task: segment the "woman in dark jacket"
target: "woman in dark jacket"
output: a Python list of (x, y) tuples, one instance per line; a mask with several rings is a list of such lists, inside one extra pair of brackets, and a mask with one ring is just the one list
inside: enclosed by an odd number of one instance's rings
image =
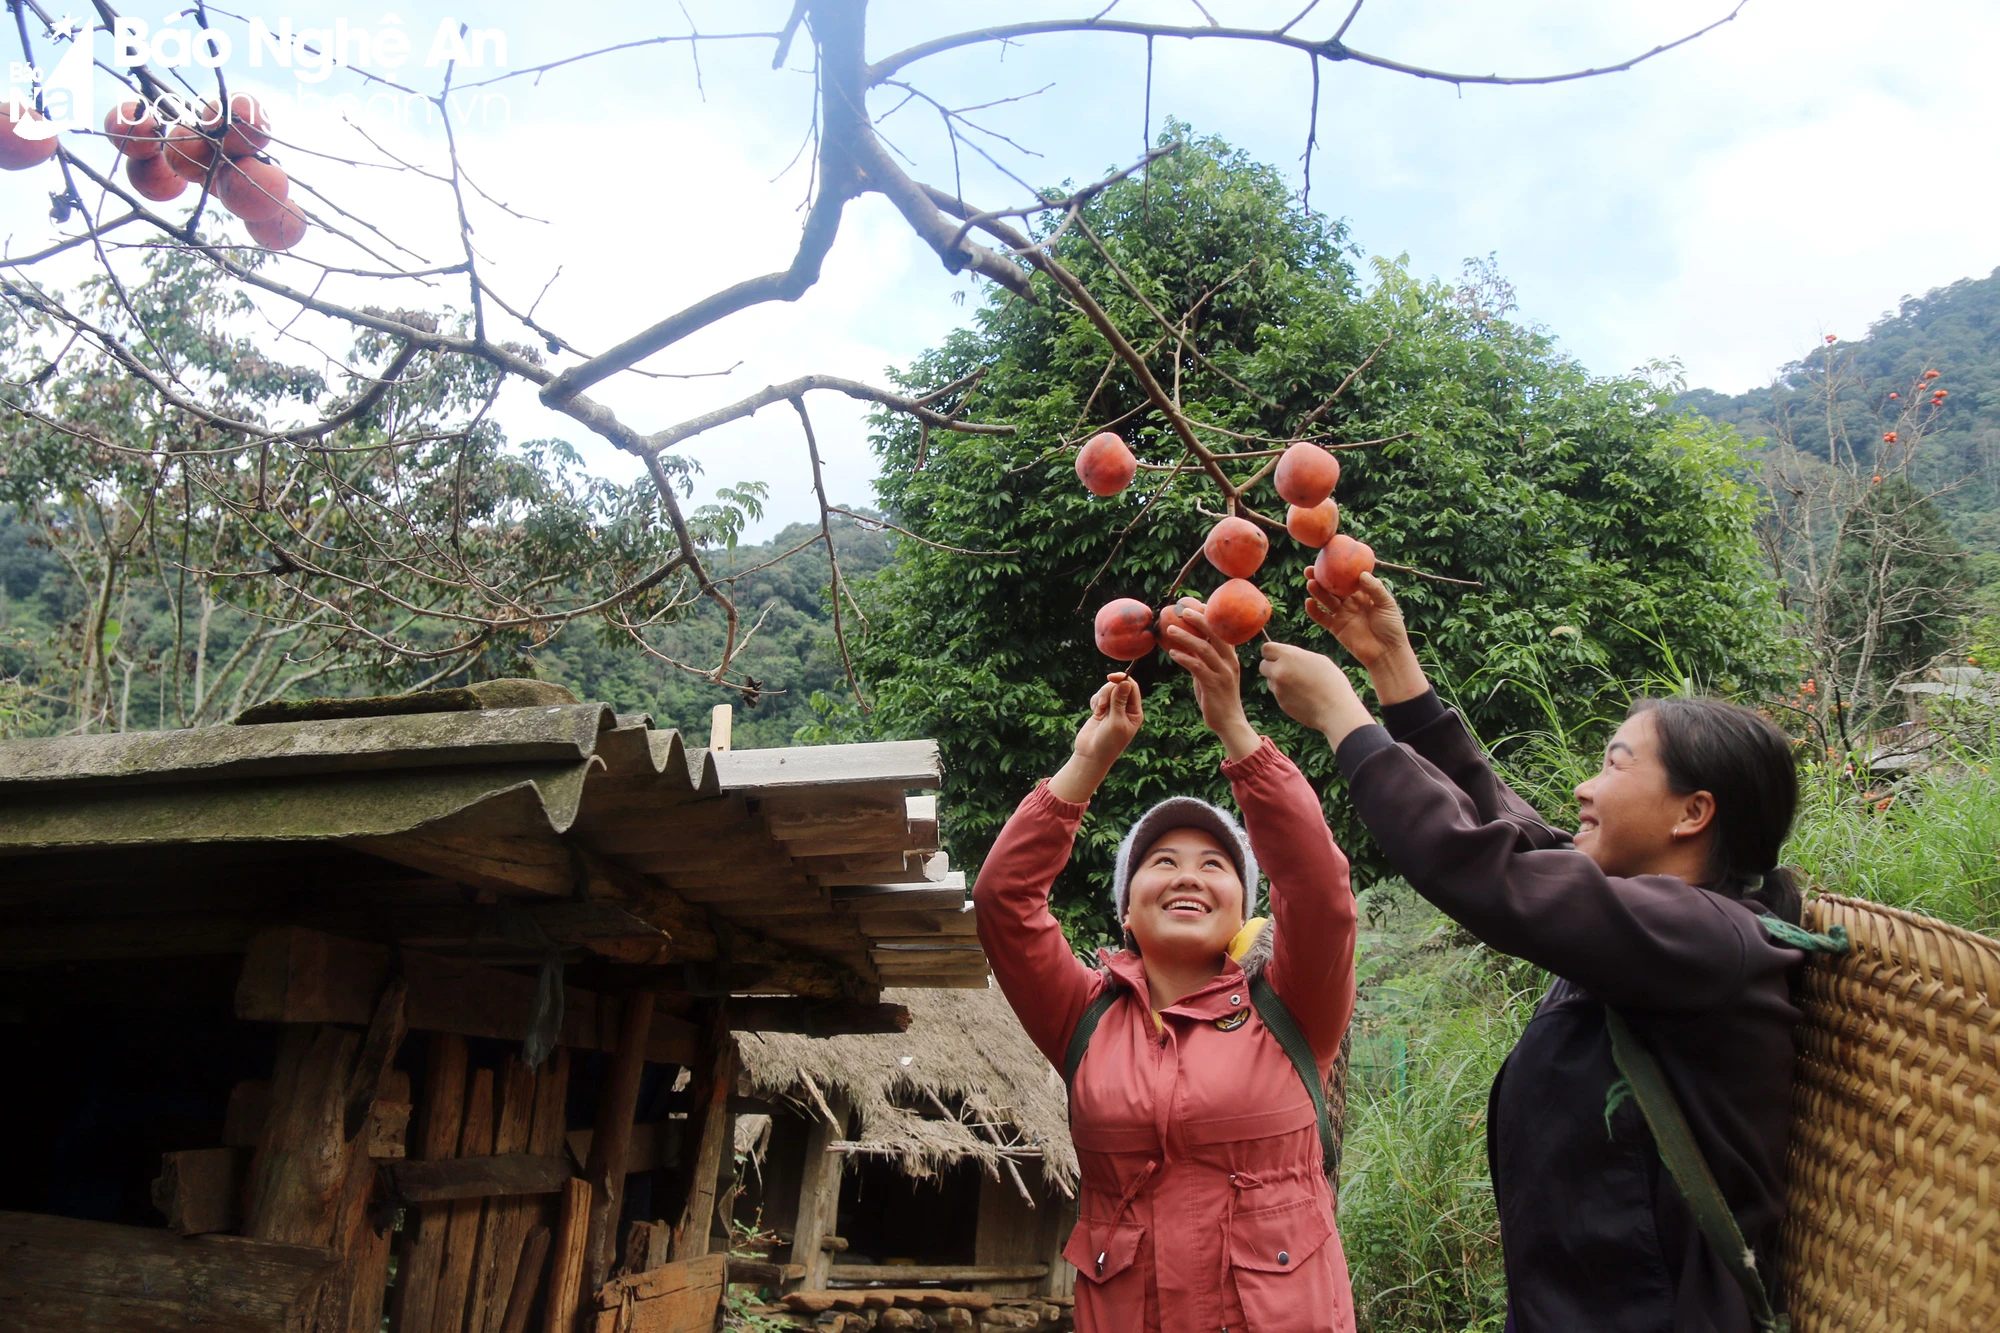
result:
[(1795, 1021), (1789, 982), (1804, 953), (1774, 940), (1757, 918), (1770, 914), (1797, 923), (1799, 896), (1776, 862), (1797, 806), (1797, 780), (1788, 739), (1756, 714), (1711, 699), (1640, 700), (1607, 746), (1601, 771), (1576, 789), (1578, 833), (1553, 829), (1501, 781), (1457, 714), (1442, 705), (1420, 668), (1389, 590), (1371, 576), (1345, 599), (1310, 581), (1308, 611), (1368, 669), (1387, 727), (1376, 725), (1338, 665), (1316, 654), (1287, 649), (1263, 668), (1282, 707), (1329, 738), (1359, 814), (1393, 866), (1416, 890), (1490, 946), (1540, 965), (1556, 977), (1490, 1091), (1487, 1139), (1509, 1290), (1509, 1327), (1522, 1333), (1750, 1333), (1750, 1308), (1662, 1164), (1637, 1105), (1611, 1093), (1619, 1079), (1606, 1030), (1605, 1006), (1614, 1006), (1658, 1060), (1762, 1274), (1771, 1275), (1782, 1213)]

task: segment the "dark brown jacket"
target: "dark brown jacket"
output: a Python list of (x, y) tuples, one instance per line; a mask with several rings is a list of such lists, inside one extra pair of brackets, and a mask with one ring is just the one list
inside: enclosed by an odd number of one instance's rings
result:
[(1460, 719), (1432, 695), (1384, 710), (1389, 729), (1369, 727), (1348, 736), (1337, 753), (1357, 810), (1393, 865), (1417, 891), (1491, 947), (1538, 964), (1556, 977), (1488, 1095), (1488, 1155), (1499, 1210), (1511, 1315), (1518, 1333), (1744, 1333), (1753, 1327), (1740, 1291), (1704, 1241), (1629, 1098), (1607, 1119), (1607, 1093), (1617, 1078), (1602, 1014), (1613, 1004), (1656, 1055), (1763, 1273), (1771, 1275), (1782, 1213), (1795, 1021), (1788, 981), (1804, 955), (1771, 940), (1752, 914), (1763, 909), (1665, 876), (1610, 878), (1502, 783)]

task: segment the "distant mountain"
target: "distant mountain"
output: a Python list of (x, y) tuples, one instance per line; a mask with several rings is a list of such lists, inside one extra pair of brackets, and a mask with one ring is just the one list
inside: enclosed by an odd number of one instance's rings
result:
[[(1988, 277), (1964, 280), (1903, 301), (1897, 311), (1872, 324), (1865, 338), (1831, 344), (1836, 367), (1844, 367), (1862, 382), (1842, 394), (1843, 415), (1848, 437), (1857, 449), (1878, 448), (1885, 419), (1901, 404), (1886, 399), (1891, 391), (1908, 395), (1910, 382), (1929, 368), (1941, 372), (1936, 384), (1950, 390), (1944, 407), (1922, 443), (1913, 478), (1922, 490), (1938, 492), (1937, 504), (1958, 540), (1973, 554), (2000, 554), (2000, 268)], [(1780, 413), (1787, 413), (1800, 448), (1823, 453), (1828, 435), (1822, 407), (1810, 395), (1816, 371), (1823, 371), (1827, 349), (1819, 348), (1781, 369), (1771, 385), (1733, 396), (1699, 388), (1684, 395), (1680, 404), (1715, 420), (1735, 424), (1746, 436), (1770, 436)]]
[[(795, 524), (775, 534), (768, 543), (706, 552), (706, 565), (716, 578), (739, 576), (731, 588), (740, 615), (739, 652), (730, 671), (731, 680), (756, 679), (762, 692), (756, 702), (642, 652), (624, 635), (597, 621), (575, 622), (528, 658), (535, 676), (567, 685), (583, 699), (608, 701), (623, 712), (652, 712), (659, 726), (679, 728), (705, 744), (715, 703), (735, 705), (734, 744), (739, 748), (784, 746), (817, 717), (810, 702), (815, 691), (844, 692), (845, 677), (834, 642), (828, 598), (829, 565), (823, 545), (813, 544), (768, 569), (755, 568), (818, 536), (818, 525)], [(24, 688), (53, 688), (65, 680), (72, 652), (59, 637), (58, 627), (77, 612), (84, 591), (55, 555), (33, 541), (33, 530), (0, 506), (0, 734), (36, 734), (65, 724), (59, 710), (47, 717), (11, 716)], [(712, 666), (719, 656), (726, 622), (712, 603), (702, 601), (683, 621), (648, 633), (660, 652), (696, 667)], [(890, 558), (890, 538), (838, 517), (831, 526), (844, 577), (861, 579), (881, 569)], [(120, 603), (130, 634), (173, 637), (171, 620), (156, 602), (140, 596)], [(382, 686), (342, 674), (315, 681), (310, 691), (335, 695), (379, 692)], [(146, 704), (133, 710), (133, 727), (173, 725)]]
[[(823, 544), (814, 544), (772, 567), (738, 579), (732, 593), (740, 618), (739, 641), (748, 636), (729, 673), (732, 680), (755, 678), (765, 694), (752, 706), (737, 691), (713, 685), (637, 650), (625, 635), (606, 633), (598, 625), (577, 623), (533, 656), (536, 676), (570, 686), (581, 698), (609, 701), (622, 711), (651, 712), (660, 726), (682, 728), (697, 742), (706, 742), (712, 706), (727, 702), (735, 707), (733, 742), (738, 749), (791, 745), (799, 729), (817, 719), (810, 702), (814, 692), (841, 693), (848, 688), (833, 635), (828, 592), (830, 569)], [(705, 602), (687, 619), (649, 636), (664, 653), (693, 666), (709, 667), (719, 658), (726, 622), (712, 603)], [(831, 525), (844, 579), (861, 579), (879, 570), (890, 558), (890, 538), (838, 517)], [(707, 553), (706, 564), (715, 578), (744, 574), (818, 534), (817, 525), (792, 524), (765, 544)], [(851, 614), (847, 616), (848, 633), (856, 632)]]

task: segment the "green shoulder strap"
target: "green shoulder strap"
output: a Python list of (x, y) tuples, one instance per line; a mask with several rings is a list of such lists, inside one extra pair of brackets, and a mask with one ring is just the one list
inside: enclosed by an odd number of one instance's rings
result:
[(1657, 1062), (1616, 1010), (1606, 1005), (1605, 1012), (1614, 1061), (1646, 1121), (1662, 1159), (1692, 1211), (1701, 1232), (1744, 1294), (1757, 1329), (1766, 1333), (1790, 1333), (1790, 1319), (1774, 1313), (1764, 1285), (1754, 1266), (1756, 1257), (1747, 1244)]
[(1314, 1053), (1288, 1009), (1263, 974), (1259, 973), (1250, 983), (1251, 1000), (1264, 1024), (1293, 1064), (1314, 1106), (1323, 1154), (1323, 1166), (1330, 1186), (1337, 1186), (1339, 1167), (1339, 1148), (1335, 1140), (1324, 1089)]
[(1072, 1084), (1089, 1045), (1091, 1038), (1104, 1015), (1116, 1001), (1122, 989), (1115, 982), (1107, 984), (1091, 1002), (1079, 1019), (1066, 1049), (1063, 1074), (1066, 1086)]
[[(1327, 1178), (1330, 1183), (1338, 1181), (1339, 1153), (1332, 1130), (1329, 1110), (1313, 1052), (1286, 1006), (1261, 973), (1250, 984), (1251, 1000), (1261, 1019), (1294, 1066), (1304, 1084), (1315, 1111)], [(1072, 1085), (1097, 1026), (1123, 989), (1115, 984), (1107, 985), (1080, 1016), (1066, 1049), (1063, 1074), (1066, 1085)]]
[[(1618, 1012), (1607, 1005), (1605, 1012), (1614, 1061), (1622, 1077), (1608, 1093), (1605, 1111), (1607, 1131), (1615, 1108), (1627, 1095), (1638, 1103), (1664, 1162), (1694, 1214), (1701, 1231), (1743, 1291), (1758, 1329), (1778, 1333), (1789, 1333), (1789, 1319), (1773, 1312), (1764, 1286), (1754, 1267), (1755, 1254), (1748, 1248), (1657, 1061)], [(1768, 915), (1758, 914), (1758, 922), (1775, 941), (1806, 951), (1842, 955), (1852, 948), (1846, 931), (1838, 925), (1821, 935)]]

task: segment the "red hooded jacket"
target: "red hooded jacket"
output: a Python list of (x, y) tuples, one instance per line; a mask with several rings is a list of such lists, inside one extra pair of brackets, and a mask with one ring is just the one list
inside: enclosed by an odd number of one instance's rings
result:
[(1059, 1070), (1078, 1018), (1112, 977), (1125, 991), (1099, 1023), (1071, 1090), (1071, 1131), (1082, 1172), (1080, 1220), (1063, 1253), (1077, 1268), (1076, 1319), (1079, 1333), (1352, 1333), (1354, 1321), (1347, 1268), (1337, 1234), (1312, 1104), (1294, 1066), (1253, 1010), (1248, 979), (1261, 966), (1317, 1055), (1323, 1077), (1330, 1070), (1353, 1009), (1356, 914), (1346, 859), (1333, 841), (1316, 796), (1294, 765), (1267, 740), (1244, 760), (1223, 763), (1257, 858), (1270, 879), (1272, 920), (1241, 964), (1230, 958), (1213, 981), (1152, 1017), (1145, 967), (1134, 953), (1102, 951), (1103, 973), (1078, 962), (1046, 902), (1052, 882), (1066, 864), (1085, 805), (1061, 801), (1041, 783), (1019, 806), (981, 868), (974, 893), (980, 939), (1003, 991), (1030, 1037)]

